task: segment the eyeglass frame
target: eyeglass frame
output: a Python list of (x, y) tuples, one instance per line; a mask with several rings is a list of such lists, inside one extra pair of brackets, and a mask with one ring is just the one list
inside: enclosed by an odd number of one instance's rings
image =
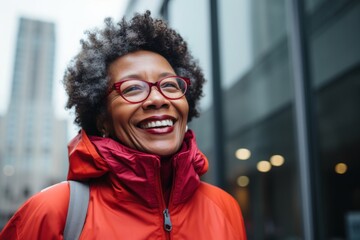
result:
[[(133, 104), (140, 103), (144, 101), (150, 96), (152, 89), (153, 86), (155, 86), (161, 94), (164, 97), (169, 100), (176, 100), (182, 98), (186, 93), (188, 89), (188, 88), (191, 84), (190, 78), (174, 75), (170, 75), (172, 76), (167, 76), (160, 79), (156, 82), (151, 82), (144, 80), (136, 78), (130, 78), (114, 83), (110, 89), (109, 90), (107, 96), (109, 96), (114, 89), (125, 101), (126, 101)], [(126, 82), (133, 80), (137, 80), (145, 83), (149, 86), (149, 90), (148, 94), (143, 100), (134, 102), (129, 100), (124, 97), (120, 90), (121, 85)], [(179, 78), (185, 81), (186, 85), (186, 88), (184, 92), (180, 97), (172, 98), (166, 96), (162, 91), (159, 85), (159, 83), (163, 80), (172, 77)]]

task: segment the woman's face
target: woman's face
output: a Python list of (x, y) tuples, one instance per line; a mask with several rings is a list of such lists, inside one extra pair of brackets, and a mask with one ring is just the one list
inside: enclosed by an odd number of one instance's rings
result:
[[(106, 128), (112, 137), (116, 138), (122, 143), (127, 146), (144, 152), (156, 154), (162, 156), (168, 156), (173, 154), (178, 151), (182, 143), (184, 136), (189, 108), (185, 96), (176, 100), (171, 100), (167, 99), (160, 93), (156, 87), (152, 87), (149, 97), (143, 102), (132, 104), (123, 99), (116, 91), (112, 91), (108, 98), (107, 106), (109, 119), (106, 123)], [(165, 58), (158, 54), (153, 52), (141, 50), (136, 52), (130, 53), (119, 58), (110, 65), (108, 71), (111, 81), (111, 85), (117, 82), (130, 78), (135, 78), (151, 82), (156, 82), (160, 79), (166, 76), (175, 75), (173, 68)], [(164, 123), (164, 126), (150, 127), (152, 124), (158, 122)]]

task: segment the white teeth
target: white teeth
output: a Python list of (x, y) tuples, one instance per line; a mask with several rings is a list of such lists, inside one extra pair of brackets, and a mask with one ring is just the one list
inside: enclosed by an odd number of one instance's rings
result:
[(160, 127), (173, 126), (173, 121), (171, 120), (163, 120), (161, 121), (155, 121), (146, 123), (141, 125), (141, 127), (145, 129), (150, 128)]

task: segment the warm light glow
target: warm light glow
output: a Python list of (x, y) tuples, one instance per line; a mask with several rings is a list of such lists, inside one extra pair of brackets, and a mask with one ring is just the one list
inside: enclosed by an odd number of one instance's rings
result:
[(335, 168), (335, 172), (339, 174), (343, 174), (346, 173), (348, 167), (347, 166), (345, 163), (340, 163), (336, 164)]
[(273, 155), (270, 159), (271, 164), (274, 166), (280, 166), (284, 164), (285, 160), (283, 156), (279, 155)]
[(271, 166), (270, 162), (264, 160), (262, 161), (261, 161), (257, 163), (257, 167), (258, 171), (263, 172), (267, 172), (271, 170)]
[(249, 182), (249, 178), (246, 176), (239, 176), (237, 179), (237, 183), (240, 187), (244, 187), (248, 186)]
[(251, 154), (250, 150), (249, 150), (245, 148), (242, 148), (238, 149), (235, 153), (236, 158), (237, 158), (241, 160), (246, 160), (250, 158)]
[(14, 175), (15, 171), (15, 168), (11, 165), (5, 165), (3, 169), (3, 174), (6, 176), (10, 176)]

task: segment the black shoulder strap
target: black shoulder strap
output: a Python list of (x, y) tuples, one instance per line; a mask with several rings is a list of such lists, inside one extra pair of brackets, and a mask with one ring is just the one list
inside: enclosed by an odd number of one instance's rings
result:
[(82, 182), (73, 181), (69, 180), (70, 190), (70, 195), (68, 211), (64, 231), (64, 240), (78, 240), (79, 237), (83, 228), (87, 211), (89, 199), (89, 184)]

